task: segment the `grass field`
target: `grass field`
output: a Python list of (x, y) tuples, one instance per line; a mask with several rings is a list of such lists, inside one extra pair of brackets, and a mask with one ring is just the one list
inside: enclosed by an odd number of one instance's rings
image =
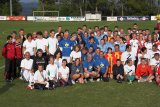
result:
[[(160, 100), (160, 88), (156, 86), (155, 82), (151, 83), (141, 83), (139, 84), (135, 81), (133, 85), (129, 85), (125, 82), (121, 84), (116, 83), (116, 81), (111, 81), (107, 83), (102, 82), (98, 83), (90, 83), (83, 85), (77, 84), (73, 86), (69, 87), (63, 87), (50, 91), (49, 90), (45, 91), (39, 91), (35, 90), (31, 91), (26, 90), (25, 88), (27, 84), (17, 79), (12, 83), (7, 84), (4, 82), (3, 75), (4, 69), (0, 69), (0, 106), (3, 107), (11, 107), (9, 106), (18, 107), (73, 107), (151, 107), (149, 106), (155, 107), (159, 107), (160, 103), (159, 98)], [(56, 29), (59, 24), (65, 29), (69, 29), (71, 32), (76, 31), (77, 28), (85, 24), (89, 27), (93, 28), (96, 25), (101, 26), (108, 25), (112, 30), (116, 25), (125, 29), (125, 30), (129, 27), (131, 27), (134, 22), (67, 22), (49, 23), (45, 23), (23, 22), (8, 22), (0, 21), (0, 49), (5, 44), (7, 34), (14, 30), (19, 30), (20, 28), (24, 28), (26, 33), (37, 31), (41, 30), (41, 31), (53, 29)], [(156, 22), (152, 22), (148, 21), (148, 22), (143, 21), (141, 22), (136, 22), (139, 26), (139, 28), (144, 29), (149, 29), (153, 31)], [(3, 59), (0, 55), (0, 67), (3, 66)]]

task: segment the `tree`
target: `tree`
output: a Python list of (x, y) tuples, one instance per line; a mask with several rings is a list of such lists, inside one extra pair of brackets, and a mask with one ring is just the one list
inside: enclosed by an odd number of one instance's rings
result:
[[(0, 0), (0, 15), (10, 15), (10, 7), (9, 9), (10, 5), (10, 0)], [(13, 11), (13, 15), (17, 16), (18, 15), (21, 13), (22, 9), (22, 7), (20, 3), (19, 4), (19, 0), (12, 0)]]

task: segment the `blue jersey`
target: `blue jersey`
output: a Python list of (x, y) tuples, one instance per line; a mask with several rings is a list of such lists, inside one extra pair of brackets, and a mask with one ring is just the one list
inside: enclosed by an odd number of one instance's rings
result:
[(100, 56), (96, 54), (93, 56), (93, 60), (96, 62), (99, 62)]
[(107, 52), (107, 48), (106, 45), (102, 46), (103, 45), (99, 45), (97, 46), (101, 49), (100, 50), (106, 53)]
[(100, 37), (95, 36), (95, 40), (96, 38), (98, 40), (98, 44), (100, 44), (100, 40), (104, 37), (100, 35)]
[(87, 54), (85, 54), (81, 53), (81, 55), (82, 61), (88, 60), (87, 59)]
[(67, 40), (63, 39), (59, 44), (60, 48), (62, 48), (62, 56), (67, 57), (69, 57), (71, 52), (71, 49), (73, 45), (71, 41), (68, 39)]
[(120, 49), (121, 52), (125, 52), (126, 50), (126, 44), (121, 44), (119, 45)]
[(93, 71), (94, 67), (97, 67), (99, 65), (95, 63), (96, 62), (92, 60), (91, 62), (88, 62), (86, 59), (83, 64), (84, 69), (85, 68), (87, 68), (88, 71), (91, 72)]
[(106, 67), (110, 66), (109, 65), (109, 64), (108, 60), (104, 58), (100, 58), (99, 60), (100, 72), (105, 73), (106, 71)]
[(86, 45), (86, 46), (88, 49), (91, 45), (95, 51), (97, 47), (97, 44), (96, 43), (92, 43), (92, 44), (88, 42)]

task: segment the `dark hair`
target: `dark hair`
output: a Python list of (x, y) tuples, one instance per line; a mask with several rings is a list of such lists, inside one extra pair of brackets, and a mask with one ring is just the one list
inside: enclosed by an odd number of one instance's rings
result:
[(94, 41), (94, 37), (89, 37), (89, 40), (93, 39)]
[(142, 47), (141, 50), (143, 52), (148, 49), (146, 47)]
[(44, 68), (43, 64), (38, 64), (38, 67), (41, 66)]
[(9, 35), (7, 36), (7, 40), (9, 40), (13, 37), (10, 35)]
[(155, 56), (159, 56), (159, 53), (155, 53), (154, 56), (155, 58)]
[(121, 61), (120, 59), (117, 59), (116, 62)]
[(25, 30), (21, 28), (19, 31), (20, 33), (20, 31), (24, 31)]
[(66, 61), (64, 62), (68, 63), (66, 59), (63, 59), (62, 62)]
[(38, 49), (37, 52), (38, 53), (39, 52), (43, 53), (43, 50), (42, 49)]
[(155, 44), (151, 47), (153, 47), (157, 48), (157, 45)]
[(55, 32), (55, 31), (56, 30), (52, 29), (51, 28), (50, 33)]
[(129, 59), (125, 62), (128, 64), (131, 63), (129, 62), (133, 60)]
[(39, 35), (43, 35), (44, 34), (40, 31), (39, 31), (35, 34)]
[(27, 34), (27, 39), (30, 37), (32, 37), (32, 34), (30, 33)]
[(107, 52), (110, 50), (112, 50), (112, 48), (108, 47)]
[(128, 44), (126, 46), (126, 50), (130, 48), (129, 47), (132, 45)]
[(62, 52), (60, 50), (56, 50), (56, 52), (54, 54), (54, 58), (56, 58), (57, 54), (60, 53), (60, 58), (62, 58)]
[(118, 46), (119, 47), (118, 43), (117, 45), (116, 43), (115, 47)]

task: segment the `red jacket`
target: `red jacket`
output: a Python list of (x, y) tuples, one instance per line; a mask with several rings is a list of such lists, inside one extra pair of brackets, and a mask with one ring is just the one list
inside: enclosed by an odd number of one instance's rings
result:
[(153, 74), (150, 66), (149, 65), (145, 65), (144, 69), (140, 63), (137, 67), (136, 71), (136, 75), (140, 78), (142, 76), (150, 76), (148, 75)]
[(15, 56), (15, 43), (9, 43), (5, 44), (5, 45), (2, 49), (2, 56), (11, 60), (14, 60)]
[(20, 43), (15, 43), (15, 57), (18, 59), (22, 58), (22, 44)]

